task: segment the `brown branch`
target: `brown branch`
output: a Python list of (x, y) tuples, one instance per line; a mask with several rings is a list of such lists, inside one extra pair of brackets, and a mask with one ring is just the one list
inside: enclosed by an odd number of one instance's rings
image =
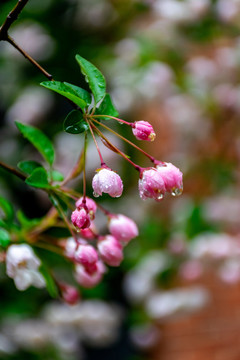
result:
[(28, 0), (19, 0), (15, 7), (12, 10), (8, 15), (0, 29), (0, 40), (6, 40), (8, 35), (8, 31), (10, 27), (13, 23), (18, 17), (21, 12), (25, 6), (27, 4)]
[(20, 178), (20, 179), (26, 181), (24, 180), (28, 177), (26, 176), (14, 168), (6, 164), (1, 161), (0, 162), (0, 167), (13, 174)]
[(45, 77), (49, 80), (53, 80), (53, 76), (50, 74), (27, 53), (15, 43), (15, 41), (9, 36), (6, 37), (8, 38), (4, 39), (15, 48), (29, 61), (36, 67), (37, 67), (40, 72), (42, 72)]

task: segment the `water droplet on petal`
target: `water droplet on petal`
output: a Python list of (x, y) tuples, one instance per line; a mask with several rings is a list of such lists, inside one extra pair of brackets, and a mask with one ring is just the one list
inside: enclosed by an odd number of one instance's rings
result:
[(173, 196), (180, 196), (182, 193), (183, 189), (181, 188), (173, 188), (171, 194)]
[(161, 200), (163, 198), (163, 194), (159, 194), (157, 197), (157, 200)]
[(93, 192), (93, 196), (97, 198), (98, 196), (99, 198), (99, 194), (95, 192)]

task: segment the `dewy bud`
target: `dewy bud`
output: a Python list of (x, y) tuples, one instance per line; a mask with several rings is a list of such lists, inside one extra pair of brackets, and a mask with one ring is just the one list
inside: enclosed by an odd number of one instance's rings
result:
[(153, 128), (151, 124), (145, 121), (136, 121), (133, 126), (132, 130), (135, 137), (139, 140), (154, 141), (156, 135)]
[(96, 264), (98, 260), (98, 256), (97, 252), (93, 246), (89, 245), (79, 245), (75, 253), (75, 254), (74, 258), (77, 263), (81, 264), (90, 272), (91, 272), (95, 271), (96, 267)]
[(117, 240), (122, 242), (123, 244), (127, 244), (130, 240), (138, 236), (138, 228), (135, 222), (131, 219), (126, 216), (121, 214), (116, 214), (118, 215), (111, 215), (109, 220), (108, 227), (110, 232)]
[(100, 261), (99, 260), (96, 264), (96, 268), (94, 272), (90, 273), (89, 273), (83, 265), (77, 265), (75, 269), (75, 278), (78, 283), (82, 286), (86, 288), (91, 288), (95, 286), (102, 280), (103, 274), (105, 272), (105, 268), (104, 264)]
[(92, 182), (92, 186), (94, 191), (94, 196), (97, 197), (103, 193), (107, 193), (112, 197), (120, 197), (122, 194), (123, 188), (123, 184), (121, 179), (119, 175), (115, 172), (110, 169), (105, 168), (101, 168), (93, 178)]
[(97, 210), (97, 206), (96, 203), (93, 199), (86, 197), (85, 198), (85, 203), (83, 202), (84, 198), (82, 197), (78, 199), (75, 205), (77, 206), (75, 207), (79, 209), (87, 207), (88, 213), (92, 221), (95, 217), (95, 214)]
[(163, 197), (166, 190), (164, 181), (161, 175), (156, 168), (149, 168), (144, 170), (143, 170), (141, 174), (140, 173), (139, 186), (139, 190), (140, 198), (144, 200), (148, 198), (152, 198), (156, 200), (156, 201), (160, 201)]
[(177, 196), (181, 195), (183, 187), (183, 175), (182, 173), (177, 167), (170, 163), (163, 163), (165, 164), (157, 165), (157, 168), (156, 166), (158, 172), (162, 177), (165, 185), (166, 191), (170, 192), (173, 196)]
[(107, 235), (100, 238), (97, 245), (102, 260), (107, 264), (111, 266), (119, 266), (121, 262), (123, 259), (123, 255), (122, 246), (119, 242), (114, 236), (110, 235)]
[(84, 229), (89, 227), (91, 223), (90, 217), (86, 210), (83, 208), (82, 208), (79, 210), (77, 209), (73, 211), (71, 216), (71, 220), (74, 226), (80, 229)]
[(61, 293), (62, 297), (65, 302), (70, 305), (74, 305), (79, 302), (80, 297), (79, 294), (78, 290), (74, 287), (66, 284), (62, 284), (60, 285)]

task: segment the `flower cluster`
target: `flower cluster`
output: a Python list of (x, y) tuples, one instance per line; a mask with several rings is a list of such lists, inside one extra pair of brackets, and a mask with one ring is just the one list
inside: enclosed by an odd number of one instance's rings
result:
[[(134, 238), (138, 235), (138, 228), (134, 221), (126, 216), (121, 214), (111, 214), (109, 213), (101, 207), (108, 219), (108, 227), (109, 233), (103, 236), (98, 234), (93, 222), (93, 221), (88, 229), (78, 226), (79, 236), (70, 238), (64, 243), (64, 253), (67, 258), (75, 264), (75, 280), (82, 286), (88, 288), (92, 288), (100, 282), (106, 270), (106, 265), (113, 266), (119, 266), (123, 259), (123, 248)], [(86, 214), (78, 221), (84, 224), (84, 217), (90, 217), (89, 214), (92, 214), (92, 220), (95, 215), (97, 208), (97, 206), (93, 199), (86, 197), (85, 200)], [(75, 220), (76, 212), (80, 213), (83, 202), (83, 198), (80, 198), (76, 203), (77, 208), (72, 214), (72, 221)], [(95, 240), (95, 247), (93, 243), (89, 244), (88, 240)], [(76, 221), (73, 225), (77, 226)]]

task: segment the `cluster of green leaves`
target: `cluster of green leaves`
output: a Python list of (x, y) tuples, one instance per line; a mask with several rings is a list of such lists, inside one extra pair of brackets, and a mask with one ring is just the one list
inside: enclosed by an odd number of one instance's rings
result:
[[(75, 85), (66, 82), (54, 81), (46, 81), (41, 83), (41, 85), (63, 96), (73, 103), (76, 109), (70, 112), (67, 116), (64, 122), (64, 130), (69, 133), (74, 134), (83, 133), (89, 129), (88, 123), (85, 119), (85, 116), (91, 113), (91, 111), (98, 115), (118, 116), (118, 113), (113, 104), (110, 95), (106, 91), (106, 82), (102, 73), (91, 63), (79, 55), (76, 55), (76, 59), (80, 67), (82, 73), (85, 77), (85, 79), (89, 86), (91, 93)], [(101, 118), (105, 120), (109, 119), (108, 116)]]

